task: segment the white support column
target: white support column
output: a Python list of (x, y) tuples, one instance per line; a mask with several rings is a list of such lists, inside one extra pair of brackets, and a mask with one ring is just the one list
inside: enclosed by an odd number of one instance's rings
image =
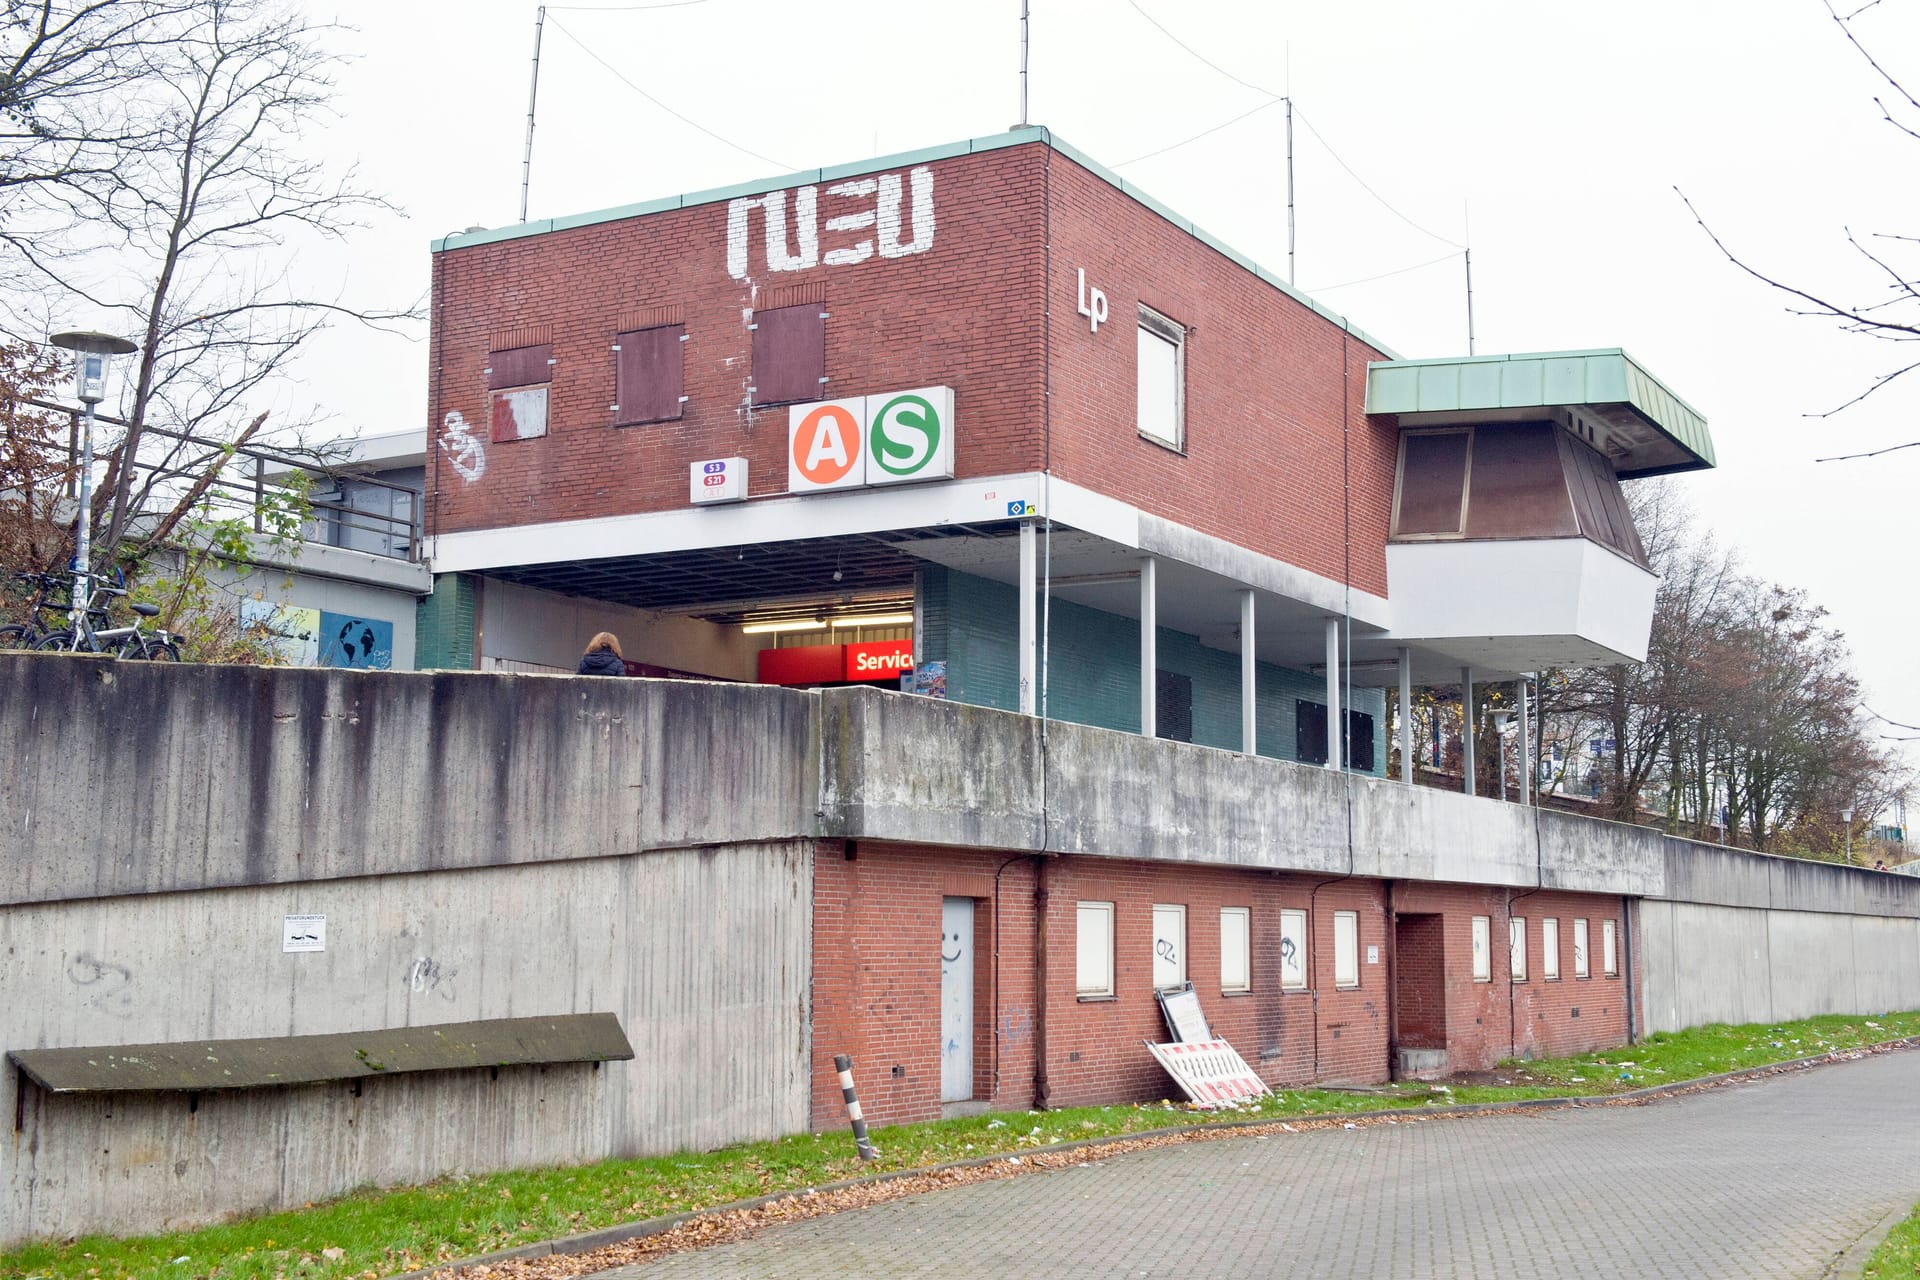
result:
[(1414, 780), (1410, 648), (1403, 646), (1398, 650), (1399, 699), (1398, 710), (1402, 781), (1410, 786)]
[(1464, 790), (1467, 795), (1477, 794), (1476, 788), (1475, 747), (1474, 742), (1472, 669), (1464, 666), (1461, 670), (1461, 690)]
[(1019, 532), (1019, 709), (1022, 714), (1033, 715), (1037, 710), (1037, 570), (1036, 533), (1033, 521), (1022, 522)]
[(1343, 722), (1340, 695), (1341, 683), (1340, 646), (1340, 618), (1327, 618), (1325, 625), (1326, 691), (1328, 736), (1326, 767), (1337, 770), (1343, 768)]
[(1140, 595), (1141, 731), (1144, 737), (1157, 736), (1156, 704), (1157, 672), (1156, 561), (1150, 557), (1141, 560), (1140, 577)]
[(1519, 792), (1519, 803), (1530, 804), (1534, 772), (1532, 765), (1529, 718), (1529, 703), (1527, 683), (1527, 676), (1523, 673), (1517, 681), (1517, 698), (1516, 705), (1519, 727), (1518, 740), (1518, 764), (1521, 780)]
[(1256, 675), (1254, 590), (1245, 589), (1240, 594), (1241, 696), (1242, 736), (1242, 752), (1250, 756), (1256, 754)]

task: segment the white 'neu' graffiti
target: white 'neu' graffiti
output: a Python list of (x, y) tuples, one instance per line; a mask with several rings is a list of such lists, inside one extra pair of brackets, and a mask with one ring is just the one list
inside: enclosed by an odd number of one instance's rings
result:
[[(920, 165), (904, 176), (897, 172), (828, 185), (825, 230), (831, 235), (844, 236), (872, 229), (873, 234), (820, 252), (820, 189), (813, 185), (732, 200), (728, 206), (727, 253), (729, 274), (736, 280), (747, 280), (752, 266), (751, 212), (762, 209), (766, 268), (770, 272), (801, 271), (823, 263), (830, 266), (855, 264), (872, 257), (877, 247), (880, 258), (898, 258), (927, 252), (933, 246), (935, 231), (933, 180), (929, 168)], [(902, 206), (909, 201), (913, 238), (902, 241)], [(842, 213), (835, 202), (861, 201), (865, 206)], [(787, 207), (789, 193), (793, 198), (793, 216), (790, 228)]]

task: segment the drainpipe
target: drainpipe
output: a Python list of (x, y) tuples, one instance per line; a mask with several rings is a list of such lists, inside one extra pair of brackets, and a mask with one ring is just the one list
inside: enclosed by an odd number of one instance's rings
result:
[[(1509, 956), (1507, 984), (1509, 992), (1509, 1009), (1510, 1057), (1517, 1057), (1517, 1003), (1511, 963), (1511, 931), (1514, 904), (1541, 891), (1537, 884), (1535, 888), (1515, 896), (1511, 889), (1507, 890), (1506, 916), (1509, 924)], [(1523, 957), (1527, 946), (1527, 938), (1523, 930), (1521, 941)], [(1530, 971), (1528, 981), (1534, 980)]]
[(1388, 1062), (1390, 1079), (1397, 1078), (1398, 1021), (1399, 1005), (1394, 980), (1396, 960), (1397, 926), (1397, 911), (1394, 898), (1395, 881), (1388, 879), (1383, 884), (1386, 925), (1384, 949), (1385, 957), (1385, 1002), (1388, 1013)]
[(1051, 1092), (1048, 1071), (1048, 941), (1047, 932), (1049, 893), (1046, 855), (1037, 853), (1033, 856), (1035, 881), (1034, 898), (1034, 1045), (1035, 1059), (1033, 1085), (1035, 1109), (1046, 1109)]
[(1633, 900), (1627, 896), (1622, 895), (1622, 949), (1623, 979), (1625, 987), (1628, 1045), (1638, 1043), (1638, 1028), (1634, 979), (1632, 928), (1634, 912)]

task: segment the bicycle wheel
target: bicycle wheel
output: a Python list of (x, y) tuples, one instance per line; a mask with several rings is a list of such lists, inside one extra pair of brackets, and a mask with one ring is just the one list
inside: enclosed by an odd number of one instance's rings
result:
[(40, 635), (33, 629), (22, 624), (9, 624), (0, 627), (0, 649), (33, 649)]
[(33, 645), (34, 650), (43, 652), (54, 651), (68, 651), (73, 649), (74, 641), (73, 633), (68, 630), (57, 630), (47, 634)]
[(168, 641), (154, 639), (146, 641), (140, 653), (124, 655), (154, 661), (181, 662), (180, 655), (176, 646)]

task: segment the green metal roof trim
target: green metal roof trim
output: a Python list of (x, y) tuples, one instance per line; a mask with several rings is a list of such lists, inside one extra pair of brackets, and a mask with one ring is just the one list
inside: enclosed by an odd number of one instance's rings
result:
[(133, 1045), (8, 1051), (7, 1057), (41, 1088), (57, 1094), (143, 1091), (203, 1091), (283, 1086), (452, 1069), (633, 1059), (634, 1053), (614, 1013), (596, 1013), (467, 1022), (336, 1034)]
[(1436, 414), (1498, 409), (1566, 407), (1607, 404), (1630, 404), (1646, 421), (1704, 467), (1717, 465), (1706, 419), (1621, 349), (1610, 349), (1421, 360), (1390, 360), (1369, 364), (1365, 411), (1370, 414)]
[(1031, 126), (1001, 134), (890, 155), (868, 160), (799, 171), (786, 175), (589, 212), (449, 235), (431, 242), (435, 253), (484, 245), (668, 211), (878, 173), (953, 157), (1036, 143), (1043, 144), (1314, 312), (1345, 329), (1362, 342), (1391, 356), (1391, 349), (1246, 256), (1062, 140), (1044, 126)]

